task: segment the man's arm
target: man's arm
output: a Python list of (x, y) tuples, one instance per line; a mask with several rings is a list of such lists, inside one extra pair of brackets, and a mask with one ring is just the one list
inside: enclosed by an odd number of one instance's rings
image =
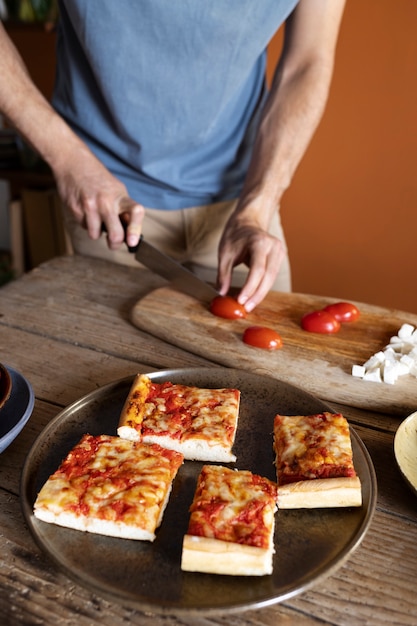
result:
[(72, 211), (79, 223), (84, 225), (93, 239), (99, 238), (102, 222), (106, 224), (110, 248), (117, 248), (123, 240), (124, 234), (118, 215), (125, 211), (130, 212), (130, 221), (128, 231), (128, 244), (134, 246), (139, 238), (144, 209), (128, 197), (126, 187), (109, 172), (55, 111), (33, 83), (20, 56), (0, 21), (0, 111), (26, 140), (50, 166), (54, 175), (61, 198)]
[(235, 211), (226, 226), (219, 249), (219, 265), (218, 282), (221, 293), (228, 293), (233, 267), (244, 261), (249, 267), (248, 278), (238, 297), (239, 301), (250, 311), (266, 296), (277, 274), (284, 253), (280, 242), (267, 233), (273, 212), (278, 210), (282, 195), (289, 185), (296, 169), (305, 152), (322, 116), (328, 95), (333, 69), (336, 46), (345, 0), (301, 0), (286, 23), (283, 50), (263, 113), (243, 191)]

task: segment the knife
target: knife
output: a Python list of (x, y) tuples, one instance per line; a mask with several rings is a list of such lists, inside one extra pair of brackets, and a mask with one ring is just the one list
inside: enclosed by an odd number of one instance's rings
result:
[(219, 295), (215, 288), (210, 285), (199, 278), (192, 272), (182, 265), (160, 251), (148, 242), (141, 236), (136, 250), (128, 250), (134, 252), (136, 260), (157, 274), (168, 280), (177, 289), (202, 301), (209, 302), (215, 297)]
[[(205, 302), (210, 302), (215, 297), (219, 295), (215, 288), (196, 276), (195, 274), (173, 259), (160, 251), (144, 239), (142, 234), (136, 247), (128, 247), (128, 251), (134, 254), (137, 261), (145, 266), (152, 271), (166, 279), (171, 283), (173, 287), (185, 293)], [(104, 224), (102, 226), (102, 232), (106, 232), (106, 228)], [(126, 233), (126, 224), (121, 220), (123, 225)]]

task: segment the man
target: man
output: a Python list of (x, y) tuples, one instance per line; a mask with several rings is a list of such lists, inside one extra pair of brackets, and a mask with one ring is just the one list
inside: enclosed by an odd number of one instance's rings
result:
[[(68, 224), (76, 252), (109, 256), (114, 260), (128, 263), (120, 214), (127, 223), (127, 245), (135, 246), (142, 231), (144, 236), (208, 280), (215, 278), (221, 295), (228, 292), (234, 276), (240, 287), (238, 299), (250, 312), (272, 288), (290, 290), (289, 266), (279, 216), (279, 204), (323, 114), (332, 75), (336, 44), (345, 0), (242, 0), (195, 2), (160, 0), (116, 3), (102, 0), (61, 0), (57, 59), (58, 69), (53, 108), (44, 100), (34, 86), (2, 27), (0, 31), (0, 110), (51, 167), (61, 197), (70, 217)], [(266, 45), (285, 21), (285, 42), (269, 95), (264, 86)], [(103, 249), (102, 224), (106, 226), (108, 251)], [(241, 264), (250, 269), (242, 275)]]

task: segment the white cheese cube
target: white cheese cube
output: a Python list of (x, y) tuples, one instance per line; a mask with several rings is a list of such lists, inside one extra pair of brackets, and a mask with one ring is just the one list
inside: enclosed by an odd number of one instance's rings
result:
[(410, 325), (412, 324), (404, 323), (401, 327), (398, 332), (398, 337), (401, 339), (405, 339), (411, 337), (415, 329), (414, 330), (414, 326)]
[(368, 359), (364, 364), (364, 367), (368, 370), (372, 369), (380, 365), (384, 362), (385, 358), (383, 351), (379, 351)]
[(383, 381), (388, 384), (395, 384), (398, 378), (398, 374), (397, 370), (396, 365), (395, 363), (389, 363), (384, 367), (383, 374)]
[(415, 361), (409, 354), (404, 354), (400, 359), (400, 363), (404, 365), (407, 369), (407, 374), (413, 365), (414, 365)]
[(363, 378), (363, 380), (365, 380), (375, 382), (382, 382), (380, 370), (379, 368), (374, 368), (374, 369), (367, 370)]
[(395, 350), (391, 347), (387, 347), (384, 351), (384, 354), (385, 362), (387, 361), (394, 362), (397, 360), (398, 356)]
[(390, 339), (390, 345), (395, 347), (396, 344), (402, 344), (403, 340), (401, 339), (397, 336), (392, 336)]
[(403, 376), (409, 373), (409, 366), (404, 363), (400, 361), (396, 364), (398, 369), (398, 374), (399, 376)]
[(366, 372), (366, 368), (364, 366), (358, 365), (353, 365), (352, 368), (352, 376), (360, 378), (363, 378)]
[(399, 361), (395, 362), (387, 362), (384, 367), (383, 374), (383, 379), (385, 383), (391, 384), (395, 383), (399, 377), (409, 373), (409, 367), (403, 363)]
[(407, 354), (414, 348), (414, 344), (408, 341), (404, 341), (401, 347), (401, 353), (403, 354)]

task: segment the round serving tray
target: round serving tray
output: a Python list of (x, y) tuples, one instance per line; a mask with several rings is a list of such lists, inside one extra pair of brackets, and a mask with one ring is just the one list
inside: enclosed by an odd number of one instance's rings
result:
[[(203, 614), (232, 612), (263, 607), (285, 600), (306, 590), (342, 565), (363, 538), (368, 528), (375, 508), (377, 491), (375, 474), (369, 454), (355, 431), (351, 430), (355, 466), (362, 483), (363, 505), (357, 508), (277, 511), (276, 518), (274, 567), (272, 575), (259, 577), (238, 577), (182, 572), (180, 567), (182, 539), (187, 529), (190, 505), (202, 463), (186, 461), (178, 472), (163, 520), (153, 543), (112, 538), (73, 530), (42, 522), (33, 517), (33, 505), (40, 488), (68, 452), (86, 432), (93, 434), (116, 434), (119, 415), (133, 381), (133, 376), (107, 385), (85, 396), (64, 410), (51, 421), (35, 442), (27, 458), (22, 475), (22, 508), (29, 527), (41, 549), (72, 578), (102, 596), (147, 612), (171, 614)], [(274, 414), (310, 414), (330, 410), (329, 406), (300, 389), (269, 377), (229, 368), (199, 368), (148, 373), (154, 381), (165, 381), (210, 388), (233, 387), (241, 390), (241, 402), (239, 424), (234, 449), (237, 456), (236, 468), (249, 470), (275, 480), (275, 469), (273, 464), (272, 431)]]

